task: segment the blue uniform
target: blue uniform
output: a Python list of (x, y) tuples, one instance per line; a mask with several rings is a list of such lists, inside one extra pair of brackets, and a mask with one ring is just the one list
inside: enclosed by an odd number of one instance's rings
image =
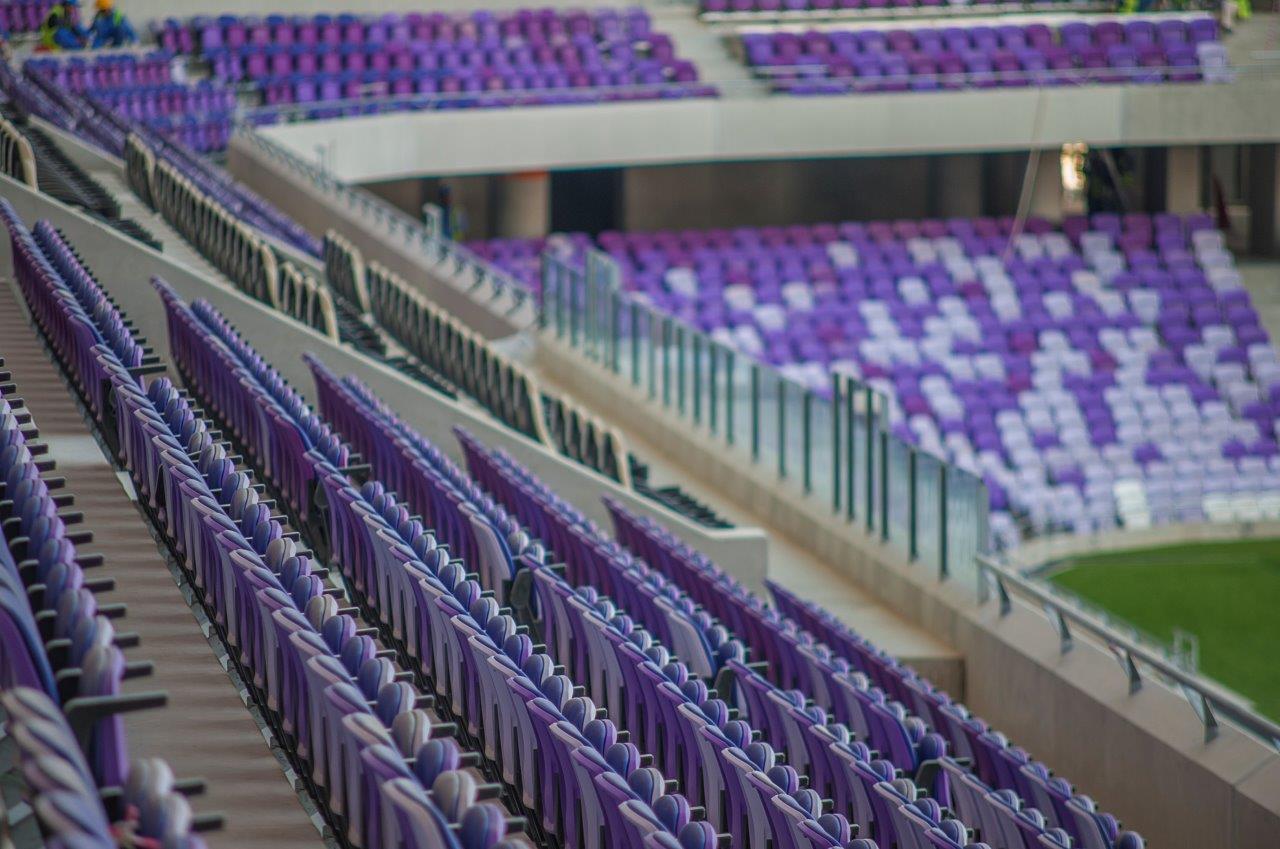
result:
[(118, 9), (104, 12), (100, 12), (95, 16), (91, 29), (93, 39), (92, 44), (93, 48), (108, 47), (118, 47), (137, 42), (137, 34), (125, 16)]

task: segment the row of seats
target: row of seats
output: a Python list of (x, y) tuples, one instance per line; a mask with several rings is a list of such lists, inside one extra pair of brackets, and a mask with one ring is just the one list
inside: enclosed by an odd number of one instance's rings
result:
[[(522, 821), (491, 800), (493, 791), (474, 771), (475, 758), (449, 737), (451, 727), (429, 711), (430, 702), (400, 674), (374, 639), (342, 608), (302, 542), (275, 518), (274, 505), (215, 437), (214, 424), (198, 417), (190, 401), (164, 376), (145, 382), (125, 367), (115, 349), (137, 343), (118, 322), (100, 290), (87, 291), (98, 299), (90, 315), (68, 311), (81, 306), (63, 277), (23, 275), (25, 296), (70, 375), (83, 387), (105, 387), (87, 395), (93, 420), (106, 429), (147, 510), (185, 570), (239, 671), (293, 756), (295, 769), (325, 809), (345, 845), (477, 849), (529, 849), (519, 834)], [(221, 381), (235, 374), (244, 381), (239, 434), (247, 437), (281, 403), (237, 365), (234, 351), (198, 330), (198, 318), (164, 283), (155, 283), (169, 309), (173, 351), (181, 357), (190, 345), (203, 345)], [(268, 439), (265, 429), (251, 459), (261, 465), (271, 453), (276, 486), (306, 467), (306, 457)], [(335, 472), (347, 458), (341, 445), (313, 428), (314, 443), (301, 431), (295, 445)], [(98, 343), (96, 334), (109, 327), (113, 346)], [(23, 232), (21, 223), (5, 208), (12, 232)]]
[(418, 13), (373, 15), (341, 14), (244, 16), (224, 15), (215, 18), (200, 16), (185, 20), (170, 18), (151, 24), (157, 41), (173, 52), (209, 51), (223, 48), (235, 50), (247, 46), (328, 46), (336, 48), (346, 44), (397, 44), (417, 42), (454, 42), (493, 45), (523, 41), (538, 44), (590, 37), (610, 44), (653, 37), (650, 14), (640, 6), (621, 10), (607, 7), (584, 10), (563, 10), (547, 7), (539, 9), (525, 8), (500, 12), (490, 11)]
[[(529, 597), (520, 584), (531, 572), (544, 637), (553, 656), (592, 682), (589, 693), (651, 748), (665, 774), (678, 776), (691, 800), (706, 804), (710, 822), (727, 816), (730, 827), (742, 823), (746, 845), (762, 845), (771, 838), (785, 846), (790, 833), (783, 817), (771, 820), (768, 809), (753, 807), (753, 794), (771, 786), (775, 808), (784, 808), (789, 771), (772, 766), (753, 784), (738, 786), (730, 774), (708, 769), (715, 755), (695, 761), (692, 754), (709, 751), (697, 738), (679, 739), (687, 720), (644, 700), (649, 687), (617, 667), (635, 660), (608, 661), (613, 649), (594, 640), (594, 629), (620, 629), (614, 639), (622, 642), (628, 632), (627, 618), (646, 628), (645, 646), (671, 646), (687, 668), (674, 683), (714, 716), (716, 700), (699, 702), (693, 675), (715, 684), (719, 696), (744, 706), (743, 713), (781, 752), (789, 746), (786, 725), (745, 695), (729, 695), (754, 686), (766, 700), (774, 690), (746, 663), (742, 647), (672, 586), (637, 562), (621, 560), (584, 519), (500, 453), (491, 453), (466, 433), (459, 433), (475, 480), (515, 512), (510, 515), (473, 494), (468, 497), (480, 515), (460, 523), (445, 521), (443, 503), (475, 491), (472, 483), (354, 379), (339, 381), (313, 362), (323, 414), (359, 447), (367, 449), (375, 472), (406, 495), (411, 507), (436, 518), (437, 533), (477, 566), (483, 584), (493, 587), (498, 603)], [(919, 720), (903, 723), (875, 689), (858, 690), (856, 680), (850, 689), (860, 694), (849, 726), (829, 726), (825, 718), (816, 722), (833, 735), (817, 746), (788, 751), (787, 763), (815, 779), (811, 787), (841, 802), (886, 845), (911, 845), (928, 834), (954, 841), (935, 845), (959, 845), (968, 838), (964, 827), (927, 803), (915, 805), (916, 787), (909, 781), (885, 782), (897, 766), (914, 775), (941, 746), (916, 732)], [(961, 793), (994, 846), (1068, 846), (1069, 837), (1013, 795), (991, 791), (952, 758), (945, 767), (965, 782)], [(847, 727), (894, 759), (871, 766), (871, 751), (855, 746), (848, 749), (850, 762), (863, 753), (870, 783), (859, 791), (841, 782), (842, 770), (826, 771), (804, 753), (824, 750)], [(544, 566), (526, 541), (535, 535), (565, 559), (564, 574)], [(837, 817), (823, 822), (827, 840), (848, 832)], [(1107, 843), (1085, 845), (1141, 845), (1140, 838), (1113, 834)], [(759, 766), (773, 756), (758, 746), (748, 756)], [(794, 658), (779, 658), (778, 670), (804, 669)], [(950, 790), (941, 785), (931, 787), (936, 799), (950, 800)], [(1010, 835), (1034, 831), (1031, 844)], [(511, 527), (512, 515), (524, 522), (527, 532)], [(1072, 809), (1086, 812), (1087, 799), (1079, 798)], [(581, 582), (591, 588), (575, 594), (571, 587)], [(1000, 738), (991, 735), (990, 749), (996, 751)], [(1091, 822), (1112, 823), (1101, 814)], [(921, 838), (906, 837), (917, 828)]]
[(159, 86), (173, 83), (173, 55), (166, 51), (151, 51), (146, 53), (107, 53), (94, 55), (90, 57), (73, 55), (65, 57), (38, 55), (28, 60), (28, 66), (53, 77), (60, 87), (77, 94), (89, 92)]
[[(538, 817), (538, 825), (568, 848), (603, 845), (711, 848), (717, 841), (658, 772), (642, 764), (638, 752), (600, 710), (596, 710), (478, 586), (430, 532), (376, 480), (357, 489), (347, 475), (295, 434), (329, 432), (217, 313), (201, 301), (188, 308), (169, 292), (162, 292), (169, 310), (174, 354), (201, 400), (244, 437), (263, 467), (277, 469), (270, 478), (301, 517), (312, 507), (321, 511), (329, 560), (341, 567), (355, 599), (437, 693), (462, 734), (499, 765), (503, 780)], [(346, 807), (398, 804), (385, 788), (380, 803), (370, 788), (360, 797), (347, 797)], [(256, 406), (269, 405), (277, 414), (273, 424), (260, 427)], [(372, 761), (362, 768), (373, 782), (390, 771)], [(362, 845), (394, 845), (396, 835), (383, 835), (384, 841)], [(375, 822), (376, 807), (362, 817)], [(239, 375), (228, 379), (230, 365)]]
[(240, 290), (259, 301), (274, 305), (279, 292), (280, 269), (274, 250), (251, 225), (222, 205), (216, 198), (208, 196), (165, 158), (157, 158), (137, 135), (131, 134), (127, 142), (126, 161), (131, 186), (142, 187), (140, 196), (146, 198), (150, 205)]
[(281, 264), (277, 279), (278, 289), (272, 300), (272, 306), (336, 342), (340, 340), (338, 318), (333, 299), (327, 287), (312, 276), (298, 269), (291, 262)]
[(161, 247), (150, 232), (132, 219), (122, 218), (119, 204), (99, 183), (55, 144), (44, 131), (30, 123), (27, 118), (11, 106), (5, 110), (0, 110), (0, 120), (4, 129), (0, 134), (0, 156), (4, 162), (5, 173), (17, 180), (66, 204), (80, 208), (122, 233), (157, 250)]
[[(165, 705), (165, 693), (124, 691), (122, 682), (151, 674), (150, 663), (126, 660), (122, 650), (137, 645), (137, 636), (117, 631), (115, 623), (127, 612), (123, 605), (99, 602), (99, 596), (115, 586), (102, 557), (82, 550), (92, 539), (91, 531), (76, 528), (84, 516), (74, 511), (74, 494), (63, 491), (65, 480), (54, 476), (54, 468), (38, 438), (36, 423), (10, 383), (1, 383), (0, 388), (0, 512), (5, 534), (0, 550), (0, 707), (6, 719), (6, 736), (16, 747), (17, 792), (32, 808), (49, 845), (103, 849), (116, 846), (116, 836), (126, 832), (164, 849), (200, 849), (206, 844), (194, 831), (219, 827), (220, 817), (195, 817), (182, 792), (199, 792), (200, 781), (178, 783), (163, 760), (130, 760), (122, 714)], [(46, 224), (33, 236), (5, 201), (0, 204), (0, 218), (8, 230), (17, 281), (57, 356), (76, 360), (86, 345), (122, 353), (135, 368), (142, 363), (141, 346), (127, 336), (121, 317), (83, 271), (56, 232)], [(83, 378), (76, 386), (85, 400), (102, 398), (98, 387)], [(8, 821), (5, 832), (17, 836), (25, 831), (19, 818)]]
[[(825, 613), (826, 628), (809, 631), (813, 616), (790, 618), (799, 602), (782, 587), (769, 583), (779, 607), (770, 608), (726, 572), (653, 521), (609, 503), (619, 541), (744, 639), (750, 649), (769, 659), (769, 667), (781, 687), (796, 687), (861, 731), (864, 727), (855, 710), (842, 714), (841, 676), (861, 676), (912, 712), (903, 727), (916, 727), (907, 736), (925, 740), (930, 731), (944, 738), (950, 754), (940, 756), (942, 769), (954, 779), (949, 787), (956, 810), (966, 812), (965, 820), (985, 835), (1003, 833), (1010, 846), (1025, 845), (1014, 834), (1027, 834), (1030, 823), (1042, 832), (1060, 828), (1072, 838), (1069, 844), (1089, 847), (1142, 846), (1138, 835), (1122, 831), (1113, 816), (1100, 812), (1089, 797), (1075, 794), (1071, 784), (1051, 772), (919, 675)], [(895, 764), (920, 764), (918, 751), (913, 753), (898, 735), (899, 745), (888, 750)], [(990, 824), (1007, 818), (1006, 804), (1023, 814), (1016, 829), (1007, 830)], [(838, 628), (842, 636), (833, 640), (832, 628)]]
[(522, 366), (497, 352), (481, 337), (394, 274), (376, 263), (365, 264), (350, 244), (331, 230), (326, 236), (326, 276), (348, 302), (361, 305), (379, 325), (427, 367), (476, 400), (504, 424), (621, 483), (629, 485), (627, 453), (620, 435), (588, 411), (566, 400), (543, 394), (534, 378)]
[(0, 33), (33, 33), (38, 31), (54, 0), (10, 0), (0, 6)]
[(146, 127), (163, 136), (178, 139), (189, 148), (204, 153), (225, 150), (231, 134), (236, 103), (236, 93), (231, 87), (206, 80), (191, 83), (171, 81), (169, 69), (171, 57), (160, 52), (143, 57), (132, 54), (96, 56), (92, 58), (38, 56), (27, 61), (25, 71), (30, 76), (44, 80), (67, 96), (83, 96), (96, 102), (102, 110)]
[[(652, 753), (657, 769), (683, 787), (691, 802), (706, 808), (707, 824), (728, 830), (730, 846), (765, 845), (750, 840), (771, 829), (777, 846), (851, 846), (852, 831), (842, 816), (829, 814), (816, 794), (802, 791), (800, 778), (778, 760), (768, 746), (752, 743), (752, 730), (729, 715), (708, 689), (704, 665), (696, 659), (681, 663), (658, 638), (628, 626), (625, 618), (610, 618), (608, 600), (582, 597), (580, 611), (591, 611), (592, 625), (610, 648), (587, 636), (567, 651), (568, 636), (542, 629), (551, 658), (564, 664), (571, 679), (588, 682), (588, 697), (620, 721), (639, 750)], [(474, 482), (442, 456), (441, 452), (402, 423), (364, 387), (351, 377), (341, 381), (313, 362), (323, 412), (358, 446), (368, 445), (374, 471), (406, 494), (410, 506), (433, 518), (438, 536), (477, 568), (481, 584), (494, 590), (496, 603), (515, 603), (523, 591), (511, 585), (517, 562), (570, 592), (556, 572), (540, 562), (545, 552), (514, 525), (510, 517), (479, 492)], [(704, 728), (703, 739), (740, 740), (745, 750), (698, 759), (706, 744), (679, 751), (673, 740), (676, 730), (661, 731), (661, 719), (669, 711), (644, 713), (646, 697), (659, 682), (665, 682), (677, 704), (688, 704), (682, 724), (690, 729)], [(593, 643), (610, 655), (617, 650), (617, 666), (635, 666), (640, 675), (623, 686), (625, 673), (601, 687), (602, 666), (585, 662)], [(725, 643), (717, 648), (724, 657), (741, 656), (741, 647)], [(769, 772), (754, 783), (743, 774), (758, 768)], [(543, 611), (555, 602), (539, 588), (538, 594)], [(660, 819), (669, 815), (662, 802), (653, 806)], [(705, 790), (719, 779), (722, 793)], [(609, 814), (587, 809), (592, 818)], [(738, 824), (749, 825), (749, 831), (737, 832)]]
[(850, 13), (883, 13), (899, 11), (914, 11), (940, 17), (955, 13), (971, 14), (975, 12), (1003, 13), (1050, 12), (1056, 13), (1081, 9), (1091, 11), (1111, 8), (1111, 3), (1092, 3), (1081, 0), (1018, 0), (1011, 2), (1004, 0), (699, 0), (700, 13), (705, 16), (735, 15), (750, 18), (769, 18), (802, 15), (809, 17), (834, 17)]
[(38, 189), (39, 185), (37, 174), (35, 156), (30, 144), (23, 133), (6, 118), (0, 117), (0, 169), (6, 175), (25, 184), (34, 189)]
[(883, 31), (870, 29), (751, 33), (741, 37), (746, 61), (758, 74), (767, 76), (777, 90), (795, 94), (816, 94), (866, 90), (883, 91), (931, 90), (976, 87), (1105, 83), (1144, 83), (1230, 80), (1225, 47), (1219, 42), (1216, 22), (1210, 17), (1161, 21), (1158, 25), (1146, 20), (1063, 23), (1055, 28), (1042, 24), (962, 27), (927, 27)]
[[(252, 119), (261, 125), (300, 115), (313, 119), (411, 109), (445, 109), (575, 103), (716, 95), (714, 88), (698, 84), (697, 67), (676, 57), (670, 36), (654, 32), (644, 9), (591, 11), (544, 9), (462, 15), (390, 15), (379, 18), (340, 16), (194, 19), (189, 24), (170, 19), (155, 30), (161, 45), (199, 55), (218, 80), (252, 84), (270, 109), (256, 111)], [(375, 100), (367, 105), (334, 106), (338, 101)]]
[(134, 154), (126, 150), (128, 136), (134, 133), (149, 152), (145, 169), (132, 169), (130, 187), (145, 201), (150, 197), (149, 174), (153, 160), (165, 160), (204, 194), (256, 229), (316, 258), (321, 256), (321, 242), (290, 218), (193, 149), (197, 146), (208, 148), (216, 144), (216, 139), (201, 136), (224, 131), (198, 121), (183, 123), (184, 133), (177, 137), (164, 137), (128, 115), (99, 105), (86, 98), (63, 90), (47, 74), (34, 72), (17, 75), (7, 63), (0, 63), (0, 87), (26, 113), (38, 116), (116, 156), (128, 160)]

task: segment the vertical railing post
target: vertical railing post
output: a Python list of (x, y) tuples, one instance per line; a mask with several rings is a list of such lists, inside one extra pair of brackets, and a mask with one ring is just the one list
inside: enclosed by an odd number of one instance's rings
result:
[(784, 480), (787, 476), (786, 451), (786, 408), (787, 382), (779, 376), (776, 378), (777, 392), (777, 440), (778, 462), (778, 477)]
[(812, 409), (814, 397), (812, 391), (806, 388), (802, 397), (802, 481), (804, 493), (808, 494), (812, 492)]
[(908, 554), (909, 560), (913, 562), (917, 560), (919, 555), (918, 538), (918, 451), (914, 445), (908, 444)]
[(635, 301), (630, 299), (627, 301), (630, 331), (631, 365), (631, 378), (633, 386), (638, 387), (640, 383), (641, 368), (640, 363), (639, 307)]
[(621, 293), (617, 288), (611, 286), (609, 293), (608, 302), (610, 313), (609, 318), (611, 342), (609, 352), (611, 371), (616, 375), (620, 373), (621, 319)]
[(541, 281), (538, 294), (538, 311), (537, 322), (540, 330), (545, 330), (548, 324), (547, 311), (547, 301), (550, 284), (550, 259), (546, 253), (542, 254), (540, 271)]
[(663, 404), (665, 408), (670, 408), (671, 402), (671, 382), (670, 367), (673, 320), (668, 316), (664, 316), (662, 320), (663, 360), (662, 369), (663, 381), (662, 390)]
[(875, 434), (878, 418), (875, 404), (876, 398), (874, 389), (869, 386), (864, 391), (864, 398), (866, 422), (865, 429), (865, 471), (866, 475), (865, 524), (866, 528), (869, 533), (874, 531), (875, 513), (874, 505), (875, 499), (874, 493), (875, 473)]
[(845, 403), (846, 431), (845, 438), (846, 460), (845, 467), (846, 489), (846, 518), (852, 521), (855, 517), (856, 469), (855, 449), (856, 437), (854, 424), (855, 420), (855, 400), (854, 381), (846, 376), (844, 399)]
[(736, 430), (735, 426), (736, 366), (736, 360), (734, 351), (726, 348), (726, 436), (728, 444), (732, 446), (735, 442)]
[(685, 339), (686, 331), (684, 325), (676, 324), (677, 361), (677, 385), (678, 411), (683, 416), (686, 411), (686, 392), (687, 368)]
[(702, 372), (701, 368), (702, 334), (696, 330), (691, 332), (692, 361), (693, 365), (692, 374), (692, 403), (693, 419), (695, 424), (701, 424), (702, 416)]
[(832, 499), (832, 508), (835, 513), (840, 513), (842, 499), (841, 482), (842, 478), (841, 471), (841, 377), (837, 374), (832, 374), (832, 400), (831, 404), (832, 426), (832, 472), (833, 476)]
[(714, 436), (718, 433), (719, 415), (718, 407), (719, 403), (718, 380), (718, 358), (719, 345), (713, 341), (708, 341), (708, 415), (710, 431)]
[(880, 522), (881, 538), (882, 542), (888, 542), (890, 537), (889, 514), (890, 499), (889, 494), (890, 478), (888, 457), (889, 449), (889, 433), (887, 428), (882, 425), (879, 433), (880, 455)]
[(751, 406), (751, 448), (753, 461), (758, 461), (760, 456), (760, 368), (758, 363), (752, 361), (751, 366), (750, 386), (751, 396), (750, 402)]
[(661, 335), (661, 321), (655, 321), (655, 313), (645, 306), (645, 317), (646, 330), (649, 340), (648, 357), (648, 395), (651, 400), (657, 398), (658, 372), (657, 367), (658, 353), (658, 339)]
[(939, 578), (944, 581), (949, 575), (948, 526), (948, 473), (949, 467), (946, 462), (939, 462)]

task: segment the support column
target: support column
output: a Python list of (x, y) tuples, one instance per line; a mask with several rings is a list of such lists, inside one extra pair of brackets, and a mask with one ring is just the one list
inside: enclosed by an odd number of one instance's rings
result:
[(550, 208), (550, 180), (547, 172), (527, 172), (497, 176), (497, 191), (496, 230), (498, 236), (516, 238), (539, 237), (547, 234), (549, 230)]
[(1167, 147), (1165, 161), (1165, 211), (1173, 213), (1184, 214), (1199, 211), (1201, 207), (1202, 188), (1201, 183), (1202, 177), (1201, 148), (1196, 146)]
[(1280, 145), (1273, 144), (1248, 145), (1249, 157), (1249, 186), (1247, 198), (1250, 209), (1250, 226), (1249, 253), (1258, 256), (1280, 256), (1280, 212), (1277, 207), (1280, 202)]
[(1045, 218), (1054, 221), (1061, 219), (1063, 208), (1063, 194), (1061, 172), (1061, 150), (1057, 148), (1046, 149), (1034, 154), (1038, 157), (1029, 206), (1029, 216)]

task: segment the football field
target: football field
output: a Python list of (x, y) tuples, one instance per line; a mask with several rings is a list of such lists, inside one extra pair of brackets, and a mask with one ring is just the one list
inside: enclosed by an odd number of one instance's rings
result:
[(1198, 637), (1200, 671), (1254, 702), (1259, 711), (1276, 720), (1280, 717), (1280, 540), (1212, 542), (1084, 556), (1067, 562), (1049, 577), (1054, 583), (1168, 645), (1176, 628)]

